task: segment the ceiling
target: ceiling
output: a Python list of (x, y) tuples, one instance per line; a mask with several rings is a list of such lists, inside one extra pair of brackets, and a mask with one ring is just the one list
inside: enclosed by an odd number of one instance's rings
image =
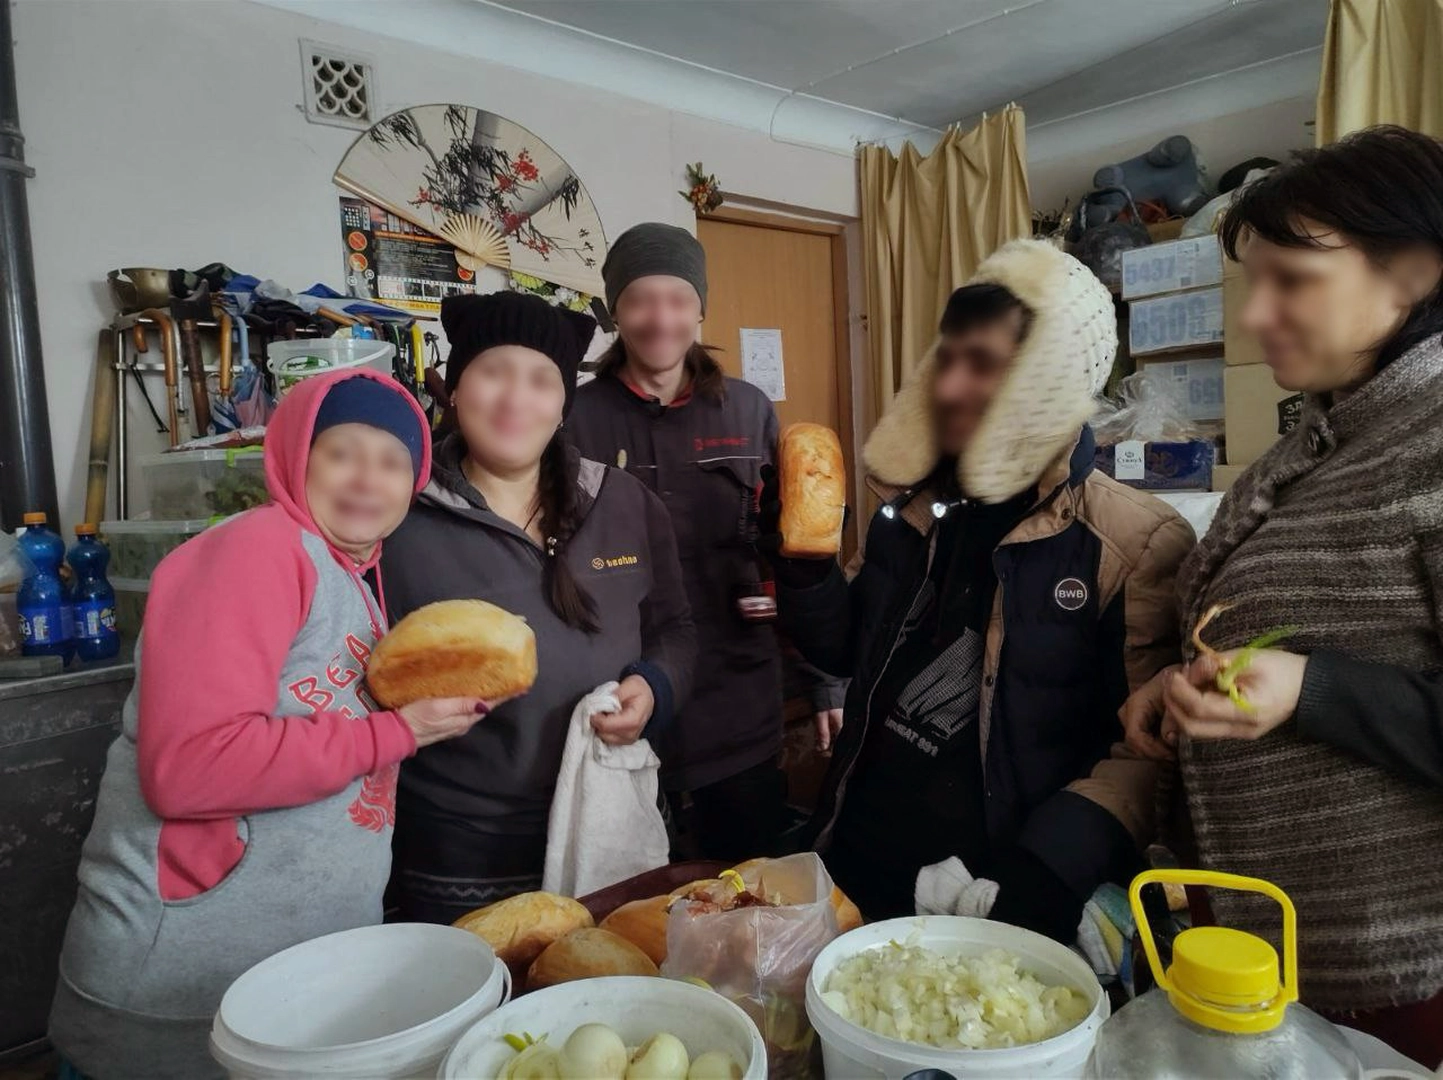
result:
[(815, 0), (479, 0), (591, 36), (789, 91), (937, 130), (1016, 100), (1025, 107), (1030, 128), (1321, 49), (1328, 7), (1325, 0)]

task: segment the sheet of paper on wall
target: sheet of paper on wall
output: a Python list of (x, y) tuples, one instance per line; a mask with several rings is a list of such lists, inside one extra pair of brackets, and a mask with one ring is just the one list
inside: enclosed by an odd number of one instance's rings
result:
[(773, 401), (786, 401), (781, 330), (774, 328), (740, 328), (740, 335), (742, 372), (744, 380), (758, 387)]

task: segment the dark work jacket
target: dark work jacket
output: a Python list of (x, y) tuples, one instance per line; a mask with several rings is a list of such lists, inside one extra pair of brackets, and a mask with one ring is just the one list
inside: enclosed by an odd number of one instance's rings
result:
[(669, 790), (693, 790), (727, 778), (778, 755), (782, 739), (782, 694), (779, 644), (773, 625), (744, 623), (736, 609), (737, 594), (758, 589), (761, 575), (751, 532), (752, 510), (763, 464), (771, 462), (779, 429), (772, 404), (760, 390), (743, 381), (726, 378), (724, 402), (698, 397), (667, 407), (640, 397), (615, 376), (602, 376), (580, 387), (566, 427), (583, 455), (625, 469), (656, 493), (666, 507), (675, 528), (683, 578), (697, 632), (698, 660), (691, 700), (682, 705), (677, 724), (655, 743), (662, 760), (662, 781)]
[[(1115, 746), (1123, 736), (1116, 712), (1130, 691), (1180, 656), (1174, 574), (1194, 541), (1189, 526), (1163, 502), (1093, 471), (1094, 438), (1085, 428), (1075, 450), (1043, 478), (1037, 503), (996, 548), (992, 557), (997, 583), (987, 627), (979, 721), (986, 843), (995, 854), (1020, 844), (1084, 900), (1102, 880), (1124, 872), (1152, 832), (1156, 767)], [(839, 568), (813, 588), (777, 588), (782, 625), (809, 662), (831, 675), (852, 677), (845, 715), (813, 824), (813, 842), (823, 852), (831, 841), (850, 777), (874, 722), (870, 700), (895, 648), (900, 629), (927, 575), (936, 545), (931, 493), (921, 489), (912, 495), (878, 486), (878, 494), (897, 511), (892, 518), (878, 512), (867, 534), (865, 557), (849, 582)]]
[(696, 643), (669, 522), (661, 503), (630, 476), (588, 460), (579, 463), (581, 525), (560, 555), (595, 602), (602, 628), (595, 636), (565, 625), (550, 607), (541, 582), (545, 554), (525, 532), (488, 509), (482, 496), (460, 473), (461, 440), (455, 434), (438, 445), (432, 479), (401, 526), (386, 542), (382, 561), (386, 601), (393, 621), (428, 603), (450, 599), (484, 599), (525, 618), (537, 637), (538, 678), (530, 692), (497, 708), (462, 737), (427, 746), (402, 765), (398, 793), (398, 833), (426, 827), (426, 817), (444, 817), (474, 832), (543, 837), (570, 716), (579, 699), (601, 684), (633, 671), (649, 679), (658, 702), (653, 724), (665, 723), (670, 701), (688, 695)]

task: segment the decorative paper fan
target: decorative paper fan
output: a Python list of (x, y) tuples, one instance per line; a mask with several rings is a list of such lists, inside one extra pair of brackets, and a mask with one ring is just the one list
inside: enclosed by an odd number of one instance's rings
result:
[(607, 251), (600, 220), (588, 193), (568, 164), (530, 131), (496, 114), (460, 105), (435, 104), (414, 107), (386, 116), (356, 140), (332, 177), (339, 186), (456, 245), (460, 266), (498, 265), (595, 296), (605, 292), (599, 269)]
[(457, 263), (467, 270), (478, 271), (484, 266), (510, 267), (511, 261), (510, 251), (499, 230), (483, 219), (473, 214), (451, 214), (437, 231), (440, 236), (455, 246)]

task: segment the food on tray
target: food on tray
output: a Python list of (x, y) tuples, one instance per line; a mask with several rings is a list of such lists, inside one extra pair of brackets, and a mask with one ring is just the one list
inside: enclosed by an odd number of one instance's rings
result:
[(574, 931), (594, 925), (592, 917), (585, 907), (573, 899), (543, 892), (533, 892), (515, 896), (475, 911), (456, 921), (454, 925), (477, 935), (487, 942), (502, 961), (523, 971), (549, 946)]
[(377, 643), (370, 661), (367, 679), (371, 692), (385, 708), (397, 708), (425, 698), (475, 697), (494, 704), (528, 692), (538, 675), (535, 636), (525, 620), (483, 600), (448, 600), (427, 605), (408, 614)]
[(813, 423), (793, 423), (781, 432), (778, 447), (781, 512), (779, 525), (782, 539), (780, 554), (786, 557), (833, 558), (840, 549), (845, 512), (846, 494), (845, 470), (838, 436), (827, 427)]
[(974, 957), (944, 954), (912, 944), (893, 943), (862, 952), (841, 962), (828, 977), (821, 999), (843, 1018), (877, 1034), (909, 1042), (949, 1049), (1000, 1049), (1034, 1043), (1059, 1035), (1080, 1023), (1091, 1010), (1083, 994), (1067, 986), (1049, 986), (1020, 968), (1020, 959), (997, 948)]
[(506, 1036), (506, 1042), (518, 1051), (497, 1080), (740, 1080), (744, 1071), (729, 1054), (718, 1051), (703, 1052), (693, 1063), (682, 1040), (667, 1032), (658, 1032), (635, 1048), (628, 1048), (618, 1033), (606, 1025), (594, 1023), (577, 1027), (558, 1049), (549, 1044), (544, 1034), (539, 1040), (528, 1034)]
[(658, 966), (638, 947), (619, 935), (599, 928), (585, 928), (573, 931), (547, 947), (530, 966), (526, 982), (528, 989), (536, 989), (575, 980), (604, 976), (658, 976)]
[(665, 960), (667, 949), (667, 928), (668, 910), (673, 898), (663, 895), (624, 904), (602, 920), (599, 926), (626, 939), (646, 953), (658, 966)]

